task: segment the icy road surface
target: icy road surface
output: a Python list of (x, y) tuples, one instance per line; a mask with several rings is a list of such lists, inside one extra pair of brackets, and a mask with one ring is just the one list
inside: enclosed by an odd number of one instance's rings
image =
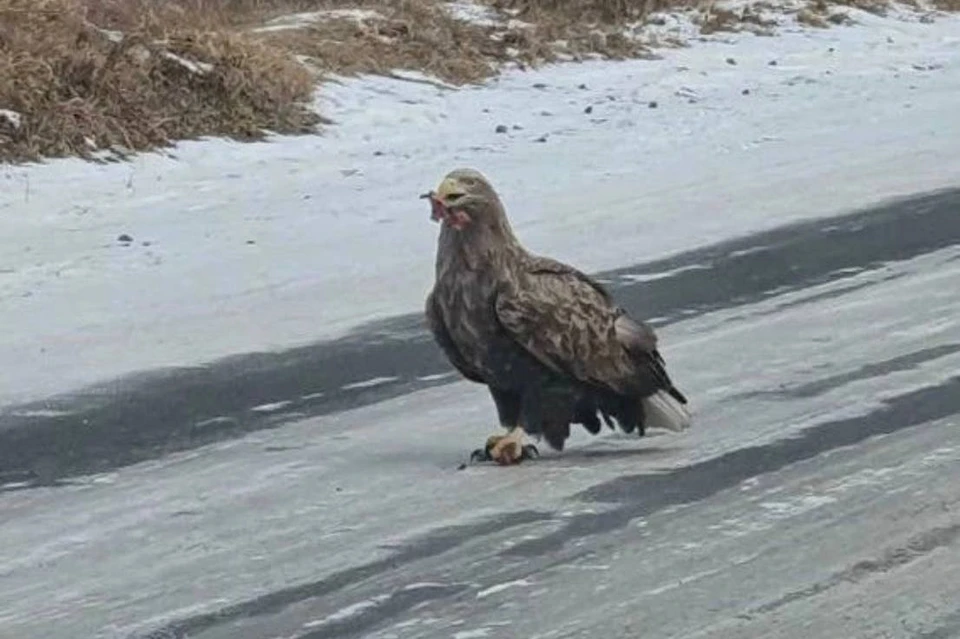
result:
[[(606, 275), (627, 307), (657, 314), (671, 371), (695, 403), (699, 422), (685, 435), (575, 437), (567, 452), (509, 469), (456, 466), (491, 430), (494, 409), (481, 388), (440, 376), (447, 370), (410, 318), (399, 318), (351, 341), (263, 357), (237, 358), (205, 372), (191, 369), (114, 386), (108, 393), (58, 398), (46, 412), (27, 405), (2, 414), (0, 451), (24, 476), (0, 494), (0, 636), (21, 639), (460, 639), (534, 637), (838, 637), (947, 638), (960, 631), (960, 192), (946, 191), (859, 213), (757, 235)], [(134, 446), (123, 432), (85, 432), (126, 412), (128, 428), (148, 433)], [(349, 352), (354, 381), (309, 372)], [(39, 443), (74, 441), (73, 454)], [(168, 437), (184, 450), (171, 454), (157, 443)], [(206, 432), (221, 441), (200, 446)]]

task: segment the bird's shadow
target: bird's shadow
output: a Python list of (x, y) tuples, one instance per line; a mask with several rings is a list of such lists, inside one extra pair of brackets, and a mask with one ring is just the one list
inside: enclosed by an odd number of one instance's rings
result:
[[(573, 443), (560, 452), (549, 447), (544, 440), (527, 439), (527, 442), (537, 447), (540, 456), (522, 462), (514, 467), (534, 467), (542, 465), (554, 466), (568, 464), (588, 464), (622, 460), (664, 459), (685, 448), (679, 444), (656, 445), (652, 440), (659, 437), (659, 433), (642, 438), (638, 446), (638, 437), (618, 433), (608, 435), (603, 443), (589, 440)], [(502, 468), (491, 460), (483, 461), (471, 460), (471, 453), (480, 448), (467, 448), (455, 453), (454, 459), (450, 457), (450, 448), (445, 445), (436, 445), (416, 456), (419, 461), (418, 466), (425, 462), (430, 466), (447, 467), (451, 464), (460, 471), (469, 468)], [(387, 452), (374, 453), (379, 463), (408, 465), (413, 460), (410, 451), (393, 449)]]
[(651, 446), (639, 448), (567, 448), (562, 451), (557, 451), (547, 448), (545, 451), (542, 445), (538, 445), (541, 456), (531, 462), (536, 463), (562, 463), (568, 461), (593, 460), (609, 460), (643, 458), (666, 455), (678, 450), (676, 447)]
[[(557, 451), (549, 448), (542, 443), (536, 444), (540, 454), (537, 458), (521, 462), (518, 467), (554, 466), (591, 464), (595, 462), (604, 462), (620, 460), (662, 458), (670, 455), (680, 449), (679, 447), (665, 446), (657, 446), (614, 448), (567, 448), (562, 451)], [(460, 466), (460, 471), (469, 468), (481, 468), (486, 467), (499, 468), (497, 464), (491, 461), (468, 461), (466, 458)]]

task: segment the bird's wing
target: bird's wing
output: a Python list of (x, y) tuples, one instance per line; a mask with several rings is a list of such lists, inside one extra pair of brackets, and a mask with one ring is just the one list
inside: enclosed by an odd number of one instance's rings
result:
[(608, 291), (598, 282), (584, 273), (573, 267), (551, 258), (540, 256), (530, 256), (525, 270), (530, 273), (535, 274), (544, 274), (567, 275), (587, 285), (599, 294), (603, 300), (612, 305), (613, 301)]
[(637, 372), (617, 334), (617, 319), (622, 313), (599, 284), (573, 268), (546, 258), (534, 258), (517, 277), (517, 281), (499, 291), (495, 303), (495, 309), (498, 320), (505, 331), (540, 362), (555, 372), (572, 376), (580, 381), (624, 392)]
[(480, 383), (484, 383), (481, 374), (466, 361), (452, 339), (439, 312), (434, 294), (432, 291), (427, 298), (425, 308), (428, 326), (435, 340), (450, 362), (466, 379)]
[(569, 275), (588, 285), (596, 291), (605, 302), (614, 308), (615, 318), (615, 332), (619, 341), (629, 352), (638, 355), (646, 353), (661, 361), (662, 359), (657, 351), (658, 337), (653, 327), (646, 323), (629, 317), (625, 310), (616, 305), (612, 297), (606, 289), (597, 281), (575, 268), (553, 259), (537, 256), (530, 261), (529, 272), (537, 274), (548, 273), (559, 275)]

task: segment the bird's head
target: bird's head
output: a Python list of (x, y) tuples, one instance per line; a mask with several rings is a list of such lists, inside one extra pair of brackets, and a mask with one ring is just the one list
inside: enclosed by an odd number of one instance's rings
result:
[(506, 227), (506, 219), (502, 203), (490, 183), (478, 170), (464, 168), (452, 171), (443, 178), (436, 190), (424, 194), (420, 196), (431, 201), (431, 219), (450, 226), (459, 232), (479, 224), (489, 227)]

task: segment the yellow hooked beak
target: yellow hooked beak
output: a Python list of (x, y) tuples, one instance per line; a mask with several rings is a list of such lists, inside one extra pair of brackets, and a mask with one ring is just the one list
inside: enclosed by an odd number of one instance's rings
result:
[(466, 194), (466, 190), (461, 182), (453, 177), (446, 177), (439, 185), (436, 192), (421, 197), (430, 197), (432, 201), (432, 210), (431, 219), (448, 224), (459, 232), (471, 223), (471, 215), (465, 210), (456, 208), (458, 200)]
[(454, 198), (465, 195), (465, 190), (458, 180), (454, 178), (448, 177), (441, 182), (436, 191), (435, 198), (445, 205), (448, 205), (447, 199)]

